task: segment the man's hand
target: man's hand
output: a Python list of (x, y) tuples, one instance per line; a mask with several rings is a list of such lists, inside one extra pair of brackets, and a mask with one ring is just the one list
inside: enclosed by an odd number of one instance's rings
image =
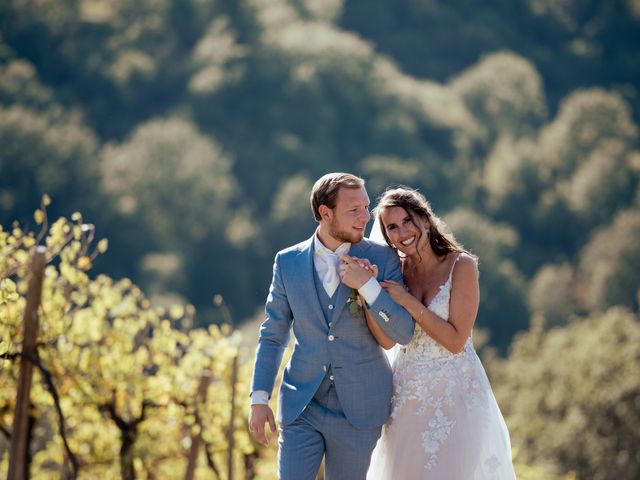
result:
[(378, 270), (377, 266), (370, 263), (368, 259), (363, 259), (355, 257), (351, 257), (347, 255), (343, 255), (341, 258), (342, 263), (339, 267), (339, 272), (342, 282), (350, 288), (358, 289), (364, 285), (371, 277), (377, 277)]
[(264, 446), (268, 446), (269, 442), (265, 430), (265, 423), (268, 422), (272, 433), (276, 433), (276, 426), (274, 416), (272, 410), (268, 405), (259, 404), (251, 405), (251, 408), (249, 417), (248, 428), (250, 433), (254, 439)]

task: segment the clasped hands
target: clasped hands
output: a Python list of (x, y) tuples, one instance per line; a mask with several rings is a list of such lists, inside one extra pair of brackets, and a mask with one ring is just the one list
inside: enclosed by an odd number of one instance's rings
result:
[[(356, 290), (363, 286), (371, 277), (377, 278), (378, 274), (378, 269), (377, 265), (371, 264), (369, 260), (365, 258), (351, 257), (344, 254), (341, 258), (342, 263), (339, 267), (339, 273), (343, 283)], [(395, 302), (404, 306), (407, 298), (411, 296), (407, 291), (404, 285), (392, 280), (383, 280), (379, 284)]]
[(339, 274), (342, 282), (349, 287), (357, 290), (361, 287), (371, 278), (376, 278), (378, 274), (378, 267), (370, 262), (368, 259), (348, 256), (349, 255), (343, 255), (340, 259), (342, 263), (339, 266)]

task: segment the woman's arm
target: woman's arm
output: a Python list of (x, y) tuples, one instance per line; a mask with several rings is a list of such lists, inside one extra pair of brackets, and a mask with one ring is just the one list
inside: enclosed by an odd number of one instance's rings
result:
[(455, 354), (461, 352), (470, 334), (476, 319), (479, 303), (478, 269), (475, 259), (468, 255), (463, 253), (458, 260), (453, 272), (449, 313), (449, 321), (444, 320), (426, 308), (420, 301), (404, 290), (403, 286), (390, 282), (382, 282), (382, 285), (392, 298), (406, 309), (415, 320), (418, 326), (443, 347)]

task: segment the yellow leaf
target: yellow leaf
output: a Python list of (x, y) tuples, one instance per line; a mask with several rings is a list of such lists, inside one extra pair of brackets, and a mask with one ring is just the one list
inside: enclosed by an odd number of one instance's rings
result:
[(39, 209), (38, 209), (34, 212), (34, 216), (35, 222), (39, 225), (40, 225), (44, 222), (45, 216), (43, 211)]
[(104, 238), (106, 239), (101, 239), (98, 243), (97, 248), (98, 252), (102, 254), (106, 252), (108, 248), (108, 239)]
[(180, 305), (172, 305), (170, 308), (170, 315), (172, 319), (176, 320), (180, 318), (184, 315), (184, 308)]
[(86, 256), (83, 256), (78, 259), (77, 267), (81, 270), (87, 270), (91, 268), (92, 264), (90, 259)]
[(42, 204), (45, 206), (49, 206), (51, 203), (51, 199), (49, 195), (48, 194), (44, 194), (42, 197)]
[(187, 425), (193, 425), (195, 422), (195, 416), (193, 415), (185, 415), (184, 419), (183, 420), (186, 426)]

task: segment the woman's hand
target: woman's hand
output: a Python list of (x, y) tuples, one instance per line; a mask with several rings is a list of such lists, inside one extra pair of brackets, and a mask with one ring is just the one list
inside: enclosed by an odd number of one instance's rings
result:
[(398, 283), (392, 280), (385, 280), (380, 283), (382, 287), (389, 295), (395, 302), (404, 307), (408, 299), (413, 298), (413, 296), (405, 289), (404, 285)]

